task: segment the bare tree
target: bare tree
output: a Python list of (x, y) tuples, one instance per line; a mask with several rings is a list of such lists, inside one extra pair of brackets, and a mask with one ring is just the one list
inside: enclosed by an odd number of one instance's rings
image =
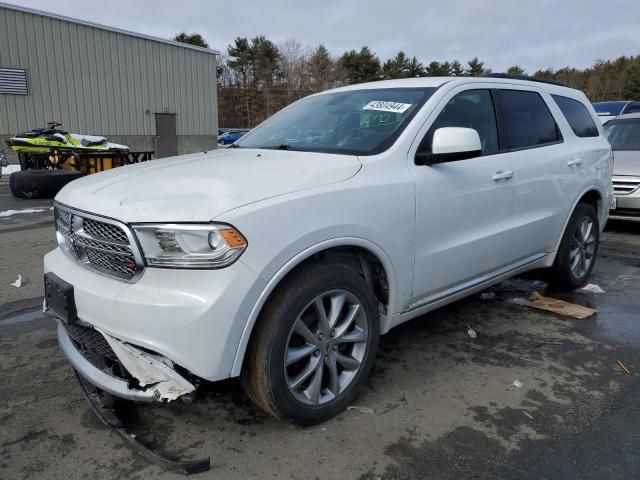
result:
[(308, 48), (304, 47), (302, 43), (297, 40), (289, 39), (279, 45), (278, 49), (280, 53), (280, 70), (282, 74), (282, 78), (287, 90), (288, 96), (291, 101), (300, 97), (302, 92), (309, 87), (309, 74), (308, 70), (310, 53)]

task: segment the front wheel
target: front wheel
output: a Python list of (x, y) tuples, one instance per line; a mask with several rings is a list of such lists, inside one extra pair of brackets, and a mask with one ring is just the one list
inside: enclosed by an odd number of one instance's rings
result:
[(554, 264), (549, 271), (548, 280), (551, 285), (561, 290), (573, 290), (584, 286), (588, 279), (594, 266), (599, 244), (599, 223), (597, 213), (593, 206), (585, 203), (579, 203), (573, 213), (566, 228)]
[(377, 303), (371, 288), (362, 276), (348, 267), (337, 264), (316, 264), (301, 269), (288, 278), (269, 301), (260, 317), (245, 359), (241, 380), (246, 392), (258, 406), (276, 417), (305, 425), (320, 423), (338, 414), (353, 401), (369, 375), (375, 358), (379, 336), (379, 323)]

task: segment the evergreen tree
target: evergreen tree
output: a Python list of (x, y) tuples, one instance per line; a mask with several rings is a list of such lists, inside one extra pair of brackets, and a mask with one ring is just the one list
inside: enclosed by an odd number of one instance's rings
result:
[(202, 35), (198, 33), (194, 33), (188, 34), (185, 32), (179, 32), (173, 39), (174, 41), (188, 44), (204, 48), (208, 48), (209, 46), (207, 42), (204, 39)]
[(313, 52), (309, 58), (308, 65), (312, 85), (314, 89), (321, 90), (329, 88), (334, 72), (334, 62), (325, 46), (321, 43)]
[(524, 69), (518, 65), (517, 64), (512, 66), (507, 69), (506, 73), (512, 75), (524, 75), (526, 74)]
[(340, 58), (338, 62), (342, 70), (345, 80), (351, 84), (373, 81), (380, 79), (380, 61), (370, 49), (365, 46), (360, 51), (352, 50), (344, 53)]
[(469, 76), (477, 76), (485, 73), (489, 73), (491, 71), (484, 68), (484, 62), (479, 61), (478, 57), (475, 57), (467, 62), (468, 66), (465, 73)]
[(461, 64), (458, 60), (454, 60), (451, 64), (450, 74), (454, 76), (463, 76), (465, 73), (463, 68)]
[(411, 76), (411, 62), (403, 51), (399, 51), (395, 57), (386, 61), (382, 68), (382, 72), (385, 79), (407, 78), (407, 77)]

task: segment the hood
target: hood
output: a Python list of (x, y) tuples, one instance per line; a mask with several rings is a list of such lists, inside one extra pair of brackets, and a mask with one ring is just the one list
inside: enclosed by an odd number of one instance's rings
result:
[(627, 175), (640, 176), (640, 150), (614, 150), (614, 168), (613, 175)]
[(360, 161), (354, 156), (273, 150), (235, 149), (219, 149), (212, 152), (179, 156), (122, 167), (83, 177), (68, 184), (56, 195), (56, 201), (75, 208), (129, 222), (206, 222), (231, 209), (276, 196), (343, 181), (355, 175), (361, 167)]

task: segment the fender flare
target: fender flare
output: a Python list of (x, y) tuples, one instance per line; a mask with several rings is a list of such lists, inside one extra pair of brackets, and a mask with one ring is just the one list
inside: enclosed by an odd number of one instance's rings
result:
[(368, 240), (357, 237), (340, 237), (323, 241), (313, 245), (300, 252), (286, 262), (269, 280), (266, 286), (260, 294), (251, 311), (250, 315), (245, 324), (235, 355), (230, 375), (232, 377), (239, 376), (247, 347), (257, 319), (264, 305), (271, 294), (289, 272), (305, 260), (317, 253), (335, 247), (359, 247), (369, 251), (379, 259), (386, 272), (389, 285), (389, 306), (388, 311), (392, 311), (396, 301), (396, 273), (390, 258), (380, 246)]

